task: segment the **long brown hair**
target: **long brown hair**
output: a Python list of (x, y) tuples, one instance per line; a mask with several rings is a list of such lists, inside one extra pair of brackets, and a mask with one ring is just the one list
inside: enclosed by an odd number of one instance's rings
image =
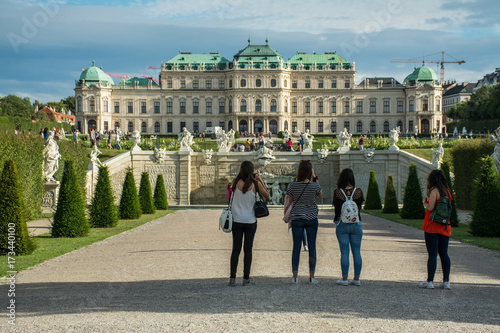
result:
[(448, 189), (449, 189), (447, 181), (445, 176), (442, 170), (438, 169), (436, 169), (431, 171), (427, 179), (427, 190), (429, 194), (433, 188), (437, 188), (441, 196), (448, 196)]
[(310, 160), (301, 160), (298, 167), (297, 172), (296, 181), (303, 181), (307, 179), (311, 180), (313, 168)]
[(337, 188), (346, 190), (344, 189), (349, 185), (353, 185), (351, 186), (355, 187), (355, 180), (353, 171), (349, 168), (346, 168), (341, 171), (338, 177), (337, 184)]
[(232, 187), (232, 191), (235, 191), (236, 187), (236, 185), (240, 179), (244, 181), (244, 185), (242, 191), (244, 193), (246, 193), (249, 189), (251, 185), (255, 182), (253, 175), (254, 171), (254, 166), (252, 162), (250, 161), (243, 161), (241, 164), (240, 168), (239, 173), (235, 179), (233, 180)]

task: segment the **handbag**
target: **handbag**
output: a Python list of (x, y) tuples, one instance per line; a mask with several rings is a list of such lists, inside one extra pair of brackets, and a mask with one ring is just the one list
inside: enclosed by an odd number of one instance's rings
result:
[(227, 209), (223, 209), (219, 219), (219, 230), (222, 229), (222, 231), (226, 233), (230, 233), (232, 231), (233, 217), (231, 210), (232, 203), (234, 195), (234, 192), (232, 192), (230, 201)]
[(256, 185), (256, 193), (258, 198), (255, 203), (254, 206), (254, 212), (256, 217), (259, 218), (265, 217), (269, 216), (269, 211), (267, 206), (259, 192), (258, 185)]
[[(294, 204), (295, 201), (292, 201), (288, 206), (286, 202), (285, 201), (285, 206), (284, 215), (283, 219), (285, 223), (289, 223), (291, 222), (290, 215), (293, 208)], [(308, 182), (302, 191), (298, 198), (296, 202), (300, 202), (299, 201), (304, 191), (309, 184), (311, 182)]]

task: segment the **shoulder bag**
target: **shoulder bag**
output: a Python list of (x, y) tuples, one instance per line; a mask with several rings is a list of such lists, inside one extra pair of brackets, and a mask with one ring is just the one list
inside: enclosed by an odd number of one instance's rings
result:
[(265, 217), (269, 216), (269, 212), (268, 208), (261, 195), (258, 186), (258, 184), (255, 184), (256, 188), (256, 193), (257, 197), (256, 201), (254, 205), (254, 212), (256, 217), (259, 218)]
[(231, 210), (232, 203), (234, 195), (234, 190), (231, 195), (231, 198), (227, 209), (223, 209), (219, 219), (219, 230), (222, 229), (222, 231), (226, 233), (230, 233), (232, 231), (233, 217)]

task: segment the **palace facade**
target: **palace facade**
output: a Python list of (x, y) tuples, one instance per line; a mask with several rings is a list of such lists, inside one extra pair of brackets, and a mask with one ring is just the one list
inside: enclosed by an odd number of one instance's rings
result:
[(218, 53), (200, 54), (181, 52), (166, 62), (162, 62), (159, 80), (151, 78), (125, 78), (115, 85), (110, 76), (94, 65), (83, 71), (75, 87), (76, 106), (76, 126), (83, 133), (93, 127), (102, 130), (119, 129), (130, 132), (137, 130), (144, 134), (177, 134), (185, 127), (192, 132), (203, 132), (206, 128), (219, 126), (226, 130), (273, 133), (286, 130), (326, 134), (337, 133), (346, 128), (352, 133), (386, 133), (398, 126), (402, 132), (435, 132), (442, 127), (442, 89), (434, 71), (423, 64), (406, 77), (402, 84), (392, 77), (366, 78), (357, 85), (355, 65), (334, 52), (321, 54), (298, 53), (285, 62), (280, 54), (269, 46), (266, 39), (266, 45), (248, 45), (230, 60)]

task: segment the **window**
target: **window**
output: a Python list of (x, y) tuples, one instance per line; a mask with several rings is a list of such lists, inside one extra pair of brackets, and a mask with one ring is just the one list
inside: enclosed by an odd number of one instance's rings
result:
[(240, 86), (242, 87), (246, 87), (246, 80), (245, 79), (241, 79)]
[(336, 101), (332, 101), (331, 104), (331, 113), (336, 113)]
[(349, 113), (349, 101), (345, 101), (344, 104), (344, 113)]
[(414, 100), (412, 99), (413, 100), (409, 100), (409, 111), (412, 112), (414, 111)]
[(199, 132), (199, 122), (193, 122), (193, 131), (195, 132)]
[(350, 131), (350, 123), (349, 121), (345, 121), (344, 124), (344, 128), (348, 130), (346, 131)]
[(207, 114), (211, 114), (212, 112), (212, 102), (206, 102), (206, 112)]
[(358, 121), (356, 127), (357, 132), (360, 133), (363, 131), (362, 124), (362, 122), (360, 121)]
[(276, 87), (277, 81), (276, 83), (276, 79), (272, 79), (271, 82), (271, 87)]
[(173, 109), (172, 104), (174, 103), (170, 102), (167, 102), (167, 113), (173, 113)]
[(155, 122), (154, 127), (154, 132), (156, 133), (160, 133), (160, 124), (159, 122)]
[(141, 125), (141, 132), (144, 133), (147, 131), (147, 126), (146, 122), (142, 122)]
[(223, 89), (225, 88), (225, 84), (224, 80), (219, 80), (219, 89)]
[(403, 130), (403, 125), (402, 121), (398, 121), (397, 124), (398, 129), (401, 133)]
[(225, 102), (219, 102), (219, 113), (225, 113)]
[(397, 101), (397, 112), (399, 113), (403, 113), (403, 101)]
[(320, 101), (318, 103), (318, 113), (321, 113), (322, 115), (323, 111), (323, 103), (324, 102)]
[[(119, 102), (114, 102), (114, 111), (115, 113), (119, 113)], [(80, 100), (79, 102), (81, 102)]]
[(206, 127), (212, 127), (212, 122), (211, 121), (207, 121), (206, 123)]
[(321, 121), (319, 122), (318, 123), (318, 132), (322, 133), (323, 131), (323, 122)]
[(371, 133), (375, 133), (376, 131), (376, 125), (375, 121), (371, 121), (370, 124), (370, 131)]
[(198, 114), (199, 112), (199, 102), (193, 102), (193, 114)]
[(108, 125), (108, 121), (104, 121), (104, 129), (106, 132), (109, 128)]
[(212, 81), (210, 80), (206, 80), (206, 84), (204, 85), (206, 85), (206, 89), (212, 89)]
[(292, 132), (296, 132), (297, 130), (297, 122), (292, 122)]
[(160, 113), (160, 102), (154, 102), (154, 113)]
[(357, 101), (356, 112), (359, 113), (363, 113), (363, 101)]
[(305, 102), (305, 113), (310, 113), (310, 102)]
[(337, 131), (337, 123), (334, 121), (332, 121), (331, 124), (331, 132), (334, 133)]
[(415, 130), (414, 129), (414, 124), (413, 120), (410, 120), (409, 123), (409, 128), (407, 128), (411, 131)]
[(172, 133), (173, 131), (173, 123), (171, 122), (167, 122), (167, 131), (168, 133)]
[(104, 104), (103, 106), (104, 110), (102, 111), (107, 112), (108, 112), (108, 101), (106, 100), (104, 100), (103, 104)]
[(337, 88), (337, 81), (336, 80), (332, 80), (331, 83), (331, 88)]
[(90, 101), (89, 105), (90, 103), (90, 112), (95, 112), (95, 102), (94, 98), (90, 98), (89, 103)]
[(172, 88), (172, 80), (167, 80), (167, 88)]
[(422, 108), (423, 111), (428, 111), (428, 101), (427, 99), (423, 99)]
[(307, 121), (305, 123), (305, 131), (309, 131), (308, 130), (310, 131), (310, 123), (311, 122)]
[(115, 122), (114, 126), (115, 130), (119, 129), (120, 127), (119, 122)]
[(324, 87), (323, 80), (319, 80), (318, 83), (318, 88), (323, 88)]
[[(82, 112), (82, 101), (83, 100), (79, 99), (77, 101), (77, 112)], [(117, 103), (116, 101), (115, 106)]]
[(180, 102), (180, 113), (182, 114), (186, 113), (186, 103), (184, 102)]
[(389, 132), (389, 122), (387, 121), (385, 121), (383, 125), (383, 128), (384, 132)]
[(134, 128), (133, 126), (133, 122), (129, 122), (128, 125), (128, 130), (130, 133), (133, 132)]
[(297, 113), (297, 102), (292, 102), (292, 113)]
[(180, 88), (182, 89), (186, 88), (185, 84), (185, 80), (181, 80), (180, 83)]
[(232, 113), (233, 112), (232, 105), (232, 100), (229, 100), (229, 106), (228, 104), (229, 113)]
[(439, 111), (441, 110), (440, 105), (441, 107), (441, 102), (438, 98), (438, 100), (436, 100), (436, 110)]
[(226, 122), (223, 121), (219, 122), (219, 128), (220, 126), (222, 130), (225, 130), (225, 123)]
[(271, 102), (271, 112), (277, 112), (277, 104), (275, 99), (272, 99)]
[(186, 127), (186, 123), (183, 121), (181, 121), (180, 124), (180, 129), (182, 130)]
[(297, 81), (292, 81), (292, 88), (297, 88)]
[(246, 112), (247, 110), (246, 100), (242, 99), (244, 100), (241, 100), (240, 109), (241, 112)]
[(232, 88), (232, 80), (229, 80), (229, 88)]
[(261, 80), (260, 79), (256, 79), (256, 87), (261, 87)]
[(255, 111), (257, 112), (261, 112), (262, 110), (262, 104), (260, 99), (257, 99), (255, 105)]
[(376, 101), (370, 101), (370, 113), (376, 113)]
[(350, 88), (350, 80), (345, 80), (344, 83), (344, 87), (346, 88)]
[(141, 113), (146, 113), (146, 102), (141, 102)]
[(199, 85), (198, 80), (193, 80), (193, 89), (198, 89)]
[(128, 102), (128, 113), (133, 113), (133, 102)]
[(286, 89), (287, 85), (287, 80), (284, 80), (284, 86)]
[(384, 113), (389, 113), (390, 111), (390, 102), (388, 101), (384, 101), (383, 110)]
[(310, 80), (305, 80), (305, 88), (310, 88)]

